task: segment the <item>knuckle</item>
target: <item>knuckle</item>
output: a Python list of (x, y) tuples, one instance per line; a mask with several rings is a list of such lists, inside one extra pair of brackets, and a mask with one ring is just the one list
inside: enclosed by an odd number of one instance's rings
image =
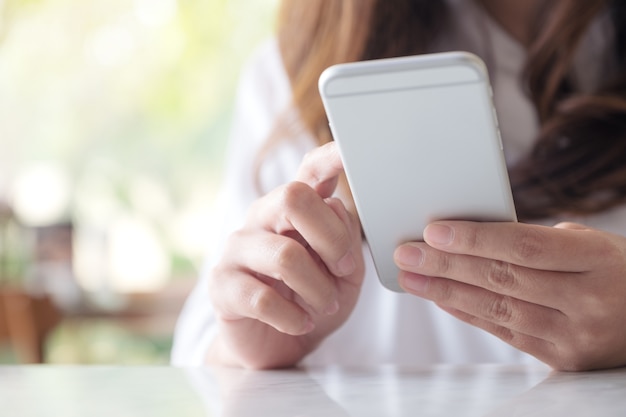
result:
[(274, 249), (272, 256), (273, 263), (276, 267), (277, 275), (275, 278), (283, 280), (290, 270), (300, 263), (300, 259), (302, 255), (302, 251), (303, 247), (293, 239), (286, 239)]
[(273, 292), (269, 288), (265, 287), (266, 288), (259, 289), (251, 294), (249, 298), (249, 303), (252, 314), (256, 319), (260, 319), (269, 315), (274, 307), (275, 305), (273, 298)]
[(505, 342), (510, 344), (514, 344), (516, 339), (515, 333), (510, 329), (506, 327), (502, 326), (495, 326), (497, 327), (490, 332), (495, 335), (497, 337)]
[(514, 243), (514, 249), (512, 255), (516, 261), (522, 261), (526, 262), (535, 260), (541, 257), (544, 251), (543, 239), (539, 232), (533, 229), (528, 229), (521, 233), (516, 239)]
[(332, 301), (337, 300), (337, 293), (335, 287), (332, 285), (322, 285), (320, 289), (319, 306), (321, 308), (325, 308), (329, 306)]
[(500, 293), (504, 291), (509, 292), (516, 288), (518, 281), (514, 269), (510, 263), (499, 261), (493, 261), (488, 264), (485, 274), (488, 283), (492, 290)]
[(462, 234), (462, 245), (467, 249), (472, 252), (480, 250), (482, 243), (482, 239), (479, 232), (474, 228), (470, 228), (467, 233)]
[(453, 285), (446, 279), (431, 279), (431, 285), (437, 283), (436, 301), (441, 303), (445, 305), (449, 304), (453, 304), (455, 297), (455, 293)]
[(345, 253), (353, 244), (354, 235), (353, 230), (352, 220), (342, 201), (338, 199), (327, 199), (326, 203), (334, 212), (338, 221), (333, 221), (326, 224), (326, 229), (324, 233), (328, 236), (329, 242), (332, 246), (334, 250)]
[(513, 310), (511, 300), (508, 296), (502, 296), (500, 297), (496, 297), (489, 301), (486, 306), (486, 314), (489, 319), (494, 321), (497, 323), (510, 323), (513, 319)]
[(311, 206), (313, 195), (313, 190), (305, 184), (296, 180), (285, 185), (282, 189), (280, 197), (280, 205), (284, 210), (289, 211), (296, 210), (301, 208)]
[(222, 259), (213, 265), (208, 271), (207, 281), (205, 289), (213, 301), (218, 301), (219, 297), (218, 295), (232, 287), (228, 284), (231, 282), (230, 278), (238, 267), (226, 259)]
[(315, 156), (317, 152), (319, 152), (320, 151), (316, 148), (311, 150), (310, 150), (305, 153), (302, 159), (302, 164), (300, 165), (307, 165), (311, 163), (311, 161), (315, 160)]
[(352, 245), (352, 238), (351, 233), (344, 227), (339, 228), (335, 228), (330, 231), (330, 240), (333, 247), (335, 251), (339, 254), (344, 254), (349, 250)]
[(437, 273), (443, 275), (445, 275), (450, 272), (452, 268), (452, 264), (450, 256), (444, 253), (439, 253), (436, 259), (436, 263)]
[(242, 229), (237, 229), (230, 234), (227, 239), (224, 246), (225, 246), (226, 250), (231, 250), (238, 247), (239, 245), (247, 239), (249, 234), (246, 230)]

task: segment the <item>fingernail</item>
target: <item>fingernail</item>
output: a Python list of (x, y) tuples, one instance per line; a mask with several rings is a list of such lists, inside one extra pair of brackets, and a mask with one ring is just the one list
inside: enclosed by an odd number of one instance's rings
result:
[(356, 263), (353, 256), (351, 251), (341, 258), (337, 264), (337, 268), (340, 276), (350, 275), (354, 271), (356, 267)]
[(411, 275), (405, 277), (403, 281), (403, 285), (408, 292), (417, 293), (425, 293), (428, 287), (430, 278), (422, 275), (411, 274)]
[(429, 224), (424, 231), (424, 239), (428, 242), (440, 245), (448, 245), (453, 242), (454, 235), (454, 231), (451, 227), (439, 224)]
[(424, 258), (423, 252), (421, 249), (407, 244), (399, 247), (396, 251), (396, 258), (398, 262), (404, 265), (414, 267), (418, 267), (422, 265)]

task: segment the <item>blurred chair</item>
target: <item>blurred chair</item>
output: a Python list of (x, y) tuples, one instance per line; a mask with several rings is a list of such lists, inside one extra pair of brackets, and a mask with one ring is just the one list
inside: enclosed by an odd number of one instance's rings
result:
[(61, 320), (61, 313), (47, 292), (45, 288), (26, 287), (26, 277), (31, 266), (27, 259), (34, 258), (34, 265), (47, 261), (61, 259), (66, 261), (67, 255), (58, 256), (59, 250), (54, 251), (49, 248), (57, 246), (64, 255), (67, 251), (68, 241), (71, 237), (71, 227), (68, 238), (67, 225), (61, 228), (61, 238), (56, 245), (50, 242), (49, 234), (37, 232), (35, 242), (35, 256), (24, 253), (29, 251), (24, 243), (27, 239), (28, 232), (16, 219), (11, 208), (7, 203), (0, 200), (0, 344), (9, 346), (14, 357), (21, 363), (40, 363), (44, 361), (45, 340), (49, 333)]
[(48, 296), (34, 296), (18, 290), (5, 288), (0, 288), (0, 342), (8, 345), (20, 363), (42, 363), (44, 359), (44, 351), (46, 338), (49, 333), (59, 322), (61, 318), (61, 314)]

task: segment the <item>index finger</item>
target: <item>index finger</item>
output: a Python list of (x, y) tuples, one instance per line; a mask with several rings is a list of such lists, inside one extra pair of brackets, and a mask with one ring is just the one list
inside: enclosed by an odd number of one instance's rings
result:
[(343, 173), (343, 164), (337, 147), (334, 142), (330, 142), (314, 149), (306, 154), (301, 164), (297, 174), (296, 180), (305, 183), (317, 191), (317, 193), (324, 198), (331, 197), (337, 185), (339, 176)]
[(431, 246), (446, 252), (463, 254), (498, 260), (535, 269), (568, 272), (585, 272), (600, 264), (606, 263), (607, 252), (611, 249), (607, 239), (601, 239), (597, 231), (583, 228), (563, 228), (508, 222), (483, 223), (459, 221), (438, 221), (428, 225), (424, 231), (424, 240)]

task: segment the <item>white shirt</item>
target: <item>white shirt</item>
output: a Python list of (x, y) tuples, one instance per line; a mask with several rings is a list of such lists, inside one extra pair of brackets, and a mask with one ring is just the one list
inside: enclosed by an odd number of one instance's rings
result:
[[(366, 274), (360, 298), (351, 316), (341, 328), (331, 335), (312, 353), (302, 361), (307, 365), (374, 365), (385, 364), (420, 365), (436, 363), (526, 363), (537, 361), (486, 332), (455, 319), (430, 302), (410, 295), (394, 293), (383, 288), (378, 281), (369, 253), (365, 246)], [(172, 360), (173, 365), (197, 366), (203, 364), (207, 349), (216, 331), (215, 317), (208, 296), (208, 271), (220, 256), (220, 249), (227, 236), (241, 225), (249, 205), (260, 196), (255, 186), (254, 159), (269, 135), (277, 116), (289, 107), (290, 89), (276, 41), (263, 46), (252, 59), (241, 79), (231, 139), (229, 145), (224, 184), (219, 199), (220, 230), (215, 230), (210, 255), (196, 287), (183, 308), (175, 333)], [(538, 128), (534, 108), (522, 90), (520, 75), (526, 57), (524, 49), (470, 0), (449, 0), (452, 7), (453, 27), (435, 46), (435, 50), (467, 50), (484, 58), (489, 68), (500, 123), (507, 162), (511, 165), (530, 149)], [(262, 189), (269, 190), (293, 179), (303, 155), (316, 145), (311, 137), (303, 135), (291, 141), (284, 141), (269, 155), (261, 169)], [(582, 83), (590, 88), (596, 84), (606, 55), (608, 34), (600, 21), (596, 23), (585, 39), (577, 60)], [(626, 206), (585, 218), (567, 219), (581, 222), (590, 226), (626, 235)]]

